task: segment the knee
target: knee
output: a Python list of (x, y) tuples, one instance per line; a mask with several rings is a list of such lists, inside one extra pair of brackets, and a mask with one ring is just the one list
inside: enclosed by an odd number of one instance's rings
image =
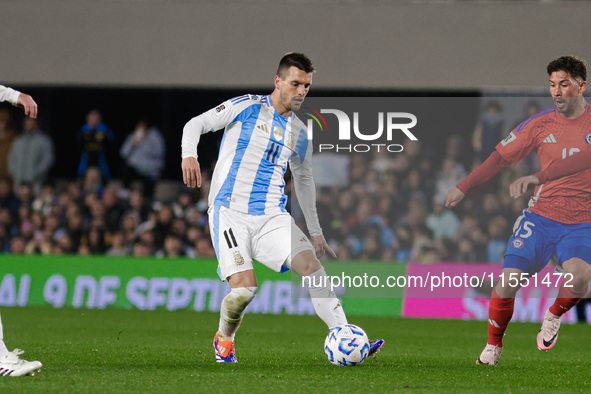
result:
[(496, 293), (502, 298), (515, 298), (518, 291), (520, 287), (514, 286), (516, 287), (510, 286), (501, 286), (500, 284), (495, 287), (495, 289)]
[(258, 287), (240, 287), (231, 289), (231, 293), (234, 299), (237, 304), (245, 307), (253, 300), (257, 292)]
[(314, 253), (310, 251), (306, 251), (298, 254), (292, 261), (291, 267), (298, 275), (303, 276), (309, 276), (314, 273), (320, 270), (322, 266), (319, 260), (315, 257)]

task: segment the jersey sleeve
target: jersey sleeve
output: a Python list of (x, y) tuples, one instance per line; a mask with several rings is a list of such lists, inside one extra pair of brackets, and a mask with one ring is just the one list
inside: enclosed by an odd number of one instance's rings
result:
[(496, 149), (502, 157), (505, 160), (513, 165), (517, 164), (523, 157), (525, 157), (535, 149), (536, 145), (536, 131), (535, 122), (531, 122), (525, 125), (521, 125), (516, 128), (496, 146)]
[(202, 134), (222, 129), (229, 125), (243, 109), (250, 104), (249, 100), (238, 101), (234, 98), (226, 101), (219, 105), (193, 118), (184, 126), (182, 138), (181, 142), (182, 158), (191, 157), (197, 158), (197, 146)]
[(299, 146), (300, 152), (295, 154), (290, 160), (290, 168), (293, 176), (295, 193), (296, 193), (300, 207), (304, 216), (308, 230), (311, 236), (322, 235), (322, 229), (319, 222), (316, 206), (316, 188), (313, 176), (312, 157), (312, 143), (308, 141), (306, 148)]
[(20, 95), (20, 92), (8, 87), (1, 85), (0, 86), (0, 102), (6, 101), (13, 105), (13, 106), (17, 106), (18, 102), (18, 99)]

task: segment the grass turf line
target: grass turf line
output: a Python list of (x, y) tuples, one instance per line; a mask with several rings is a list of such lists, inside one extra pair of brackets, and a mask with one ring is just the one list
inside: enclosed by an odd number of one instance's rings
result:
[(370, 359), (358, 367), (348, 368), (329, 365), (322, 351), (326, 327), (316, 316), (296, 316), (246, 315), (236, 339), (238, 364), (215, 364), (211, 342), (218, 324), (218, 315), (214, 313), (151, 311), (89, 310), (38, 308), (1, 308), (5, 340), (9, 349), (23, 348), (27, 360), (41, 360), (45, 367), (35, 377), (0, 378), (0, 393), (95, 393), (264, 392), (408, 392), (479, 392), (512, 391), (566, 392), (591, 390), (588, 373), (591, 368), (589, 336), (591, 329), (588, 325), (562, 325), (557, 346), (548, 353), (537, 350), (535, 339), (539, 323), (513, 323), (509, 327), (500, 364), (494, 367), (474, 365), (486, 341), (486, 322), (391, 318), (349, 317), (349, 321), (364, 328), (371, 338), (385, 338), (387, 343), (375, 359)]

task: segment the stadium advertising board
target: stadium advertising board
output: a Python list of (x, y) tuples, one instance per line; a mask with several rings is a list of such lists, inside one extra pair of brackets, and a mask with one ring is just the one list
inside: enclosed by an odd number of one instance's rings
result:
[[(424, 282), (425, 286), (410, 286), (406, 288), (402, 311), (402, 317), (439, 318), (448, 318), (468, 320), (487, 320), (491, 289), (500, 279), (502, 266), (498, 264), (468, 263), (450, 263), (430, 264), (408, 263), (407, 278), (419, 278), (412, 283), (419, 283)], [(512, 321), (531, 322), (542, 322), (546, 310), (553, 303), (558, 292), (558, 288), (563, 280), (569, 280), (565, 274), (554, 271), (554, 266), (548, 266), (536, 275), (528, 278), (527, 286), (523, 285), (516, 298)], [(563, 322), (576, 323), (576, 313), (572, 310), (564, 315)]]
[[(222, 299), (229, 291), (228, 283), (220, 281), (216, 274), (217, 261), (210, 259), (175, 259), (63, 256), (57, 257), (25, 256), (3, 256), (0, 268), (0, 306), (44, 306), (100, 309), (109, 308), (150, 310), (160, 309), (171, 310), (219, 311)], [(309, 298), (292, 296), (293, 283), (289, 274), (278, 274), (258, 265), (257, 275), (259, 284), (258, 294), (247, 309), (252, 313), (315, 315), (314, 308)], [(349, 315), (377, 315), (400, 316), (401, 298), (366, 300), (354, 296), (344, 300)], [(362, 263), (346, 265), (359, 270)], [(347, 298), (346, 288), (340, 291), (340, 297)]]

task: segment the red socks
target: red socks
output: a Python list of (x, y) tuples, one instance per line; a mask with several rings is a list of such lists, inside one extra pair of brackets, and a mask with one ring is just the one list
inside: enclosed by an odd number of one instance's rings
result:
[(497, 294), (496, 289), (493, 289), (491, 296), (489, 308), (488, 340), (488, 344), (494, 345), (502, 347), (502, 341), (505, 330), (512, 317), (514, 309), (515, 298), (502, 298)]
[(581, 298), (585, 296), (588, 290), (588, 285), (584, 290), (580, 291), (573, 290), (573, 287), (564, 287), (564, 281), (560, 288), (556, 299), (553, 305), (549, 309), (550, 312), (557, 316), (561, 316), (569, 310), (579, 302)]

